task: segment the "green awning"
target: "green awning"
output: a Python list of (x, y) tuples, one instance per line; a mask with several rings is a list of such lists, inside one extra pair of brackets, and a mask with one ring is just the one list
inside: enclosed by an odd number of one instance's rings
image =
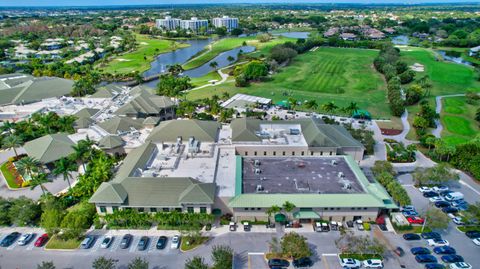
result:
[(320, 219), (320, 217), (316, 212), (312, 211), (298, 211), (293, 214), (293, 217), (296, 219)]
[(286, 217), (284, 214), (279, 213), (275, 215), (275, 222), (285, 222), (287, 218)]
[(216, 208), (212, 210), (212, 214), (215, 216), (221, 216), (222, 212), (221, 209)]

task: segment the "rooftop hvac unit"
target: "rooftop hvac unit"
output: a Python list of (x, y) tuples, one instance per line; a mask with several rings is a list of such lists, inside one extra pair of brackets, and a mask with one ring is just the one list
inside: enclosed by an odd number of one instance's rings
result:
[(182, 138), (183, 137), (179, 136), (177, 138), (177, 144), (181, 144), (182, 142)]
[(259, 192), (260, 192), (264, 191), (264, 187), (261, 185), (257, 185), (256, 187), (256, 191)]
[(350, 183), (351, 182), (343, 182), (343, 186), (342, 189), (346, 190), (350, 190), (352, 187)]
[(339, 172), (338, 175), (339, 178), (344, 178), (345, 176), (343, 172)]
[(332, 160), (331, 162), (331, 166), (332, 165), (334, 166), (338, 164), (337, 160)]
[(254, 170), (254, 172), (257, 176), (258, 175), (261, 173), (261, 170), (257, 168)]
[(258, 160), (254, 160), (254, 165), (256, 166), (260, 166), (261, 162)]

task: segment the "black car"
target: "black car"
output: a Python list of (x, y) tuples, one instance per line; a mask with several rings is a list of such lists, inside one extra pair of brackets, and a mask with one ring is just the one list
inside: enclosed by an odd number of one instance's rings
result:
[(420, 263), (435, 263), (437, 262), (437, 258), (435, 256), (428, 254), (423, 255), (423, 254), (421, 255), (417, 255), (415, 256), (415, 260)]
[(403, 235), (403, 237), (404, 239), (409, 241), (414, 240), (419, 240), (422, 238), (417, 234), (411, 233), (407, 233)]
[(279, 267), (289, 267), (290, 263), (286, 260), (282, 259), (271, 259), (269, 260), (268, 261), (268, 265), (270, 268)]
[(463, 256), (457, 255), (451, 254), (453, 255), (445, 255), (441, 257), (441, 260), (446, 263), (453, 263), (460, 262), (464, 262)]
[(167, 243), (168, 238), (165, 236), (160, 236), (156, 244), (156, 248), (159, 249), (164, 249)]
[(439, 196), (439, 194), (435, 192), (431, 191), (429, 191), (424, 193), (423, 192), (423, 196), (427, 198), (435, 197)]
[(133, 238), (134, 237), (130, 234), (127, 234), (123, 236), (121, 241), (120, 246), (121, 249), (125, 249), (129, 247), (131, 242)]
[(425, 269), (445, 269), (446, 267), (444, 265), (436, 263), (430, 263), (425, 265)]
[(480, 238), (480, 232), (478, 231), (468, 231), (464, 234), (468, 237), (471, 238)]
[(441, 197), (445, 197), (447, 195), (451, 193), (453, 193), (453, 191), (449, 190), (445, 191), (443, 191), (439, 193)]
[(143, 251), (147, 248), (149, 241), (149, 237), (145, 236), (142, 236), (137, 246), (137, 248), (139, 251)]
[(449, 207), (450, 205), (450, 203), (446, 201), (436, 201), (434, 205), (438, 208), (440, 208)]
[(434, 253), (439, 254), (456, 254), (456, 250), (453, 248), (449, 246), (438, 246), (440, 247), (436, 247), (433, 249)]
[(441, 239), (441, 235), (439, 233), (433, 232), (424, 232), (426, 233), (422, 233), (421, 236), (424, 239)]
[(447, 214), (450, 213), (457, 213), (458, 211), (458, 209), (454, 207), (448, 206), (450, 207), (444, 207), (442, 210), (443, 212)]
[(410, 250), (413, 255), (430, 254), (431, 254), (431, 252), (428, 248), (420, 247), (415, 247)]
[(293, 260), (293, 265), (295, 268), (304, 267), (309, 267), (313, 266), (313, 261), (308, 257), (303, 257), (305, 258), (301, 258)]
[(20, 233), (18, 232), (13, 232), (9, 234), (0, 242), (0, 246), (3, 247), (8, 247), (14, 243), (20, 235)]

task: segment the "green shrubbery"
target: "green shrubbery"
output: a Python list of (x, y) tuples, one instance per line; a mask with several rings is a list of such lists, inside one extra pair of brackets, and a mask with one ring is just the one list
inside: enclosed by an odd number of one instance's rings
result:
[(394, 178), (395, 173), (391, 164), (385, 161), (376, 161), (374, 166), (372, 170), (378, 182), (384, 186), (388, 193), (392, 196), (393, 200), (397, 202), (400, 206), (411, 205), (411, 200), (403, 186)]

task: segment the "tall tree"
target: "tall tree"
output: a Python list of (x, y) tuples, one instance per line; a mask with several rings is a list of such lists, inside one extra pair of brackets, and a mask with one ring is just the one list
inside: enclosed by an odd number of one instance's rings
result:
[(2, 141), (2, 148), (7, 149), (13, 149), (15, 155), (18, 159), (18, 154), (16, 148), (21, 146), (23, 142), (21, 138), (19, 136), (15, 135), (12, 134), (5, 137)]
[(338, 109), (338, 107), (333, 101), (329, 101), (331, 102), (328, 102), (322, 105), (322, 109), (326, 111), (326, 112), (330, 114), (331, 113), (337, 109)]
[(20, 173), (23, 174), (27, 174), (32, 178), (34, 177), (34, 173), (38, 171), (40, 166), (41, 165), (39, 161), (32, 157), (28, 156), (26, 156), (16, 162), (16, 166)]
[(208, 269), (208, 265), (207, 265), (202, 257), (198, 256), (194, 256), (193, 258), (187, 260), (185, 264), (185, 269)]
[(218, 63), (215, 61), (211, 61), (213, 62), (210, 62), (209, 66), (215, 70), (216, 71), (218, 67)]
[(71, 191), (71, 187), (70, 178), (72, 177), (71, 172), (77, 171), (77, 168), (74, 162), (67, 158), (61, 158), (61, 159), (55, 162), (55, 169), (53, 170), (53, 174), (56, 175), (62, 175), (64, 180), (68, 182), (69, 188)]
[(48, 174), (43, 173), (39, 173), (39, 174), (34, 175), (30, 181), (30, 189), (33, 190), (37, 187), (39, 186), (41, 188), (43, 195), (46, 195), (46, 191), (47, 193), (48, 191), (44, 185), (44, 184), (49, 182), (47, 175)]
[(438, 229), (442, 230), (447, 228), (450, 221), (449, 217), (439, 209), (438, 209), (434, 207), (429, 207), (427, 210), (425, 215), (426, 219), (426, 224), (424, 224), (432, 229)]
[(270, 220), (271, 216), (281, 211), (281, 208), (280, 207), (276, 205), (272, 205), (271, 207), (266, 210), (266, 212), (268, 216), (269, 222)]
[(135, 259), (131, 261), (128, 265), (128, 269), (147, 269), (149, 268), (149, 264), (147, 260), (146, 262), (146, 259), (143, 259), (139, 257), (136, 257)]
[(285, 211), (290, 218), (292, 216), (290, 216), (292, 211), (296, 208), (296, 205), (292, 203), (289, 201), (285, 201), (283, 205), (282, 206)]
[(95, 269), (115, 269), (116, 267), (117, 260), (109, 258), (106, 258), (102, 256), (94, 260), (94, 261), (92, 264), (92, 268)]
[(226, 245), (216, 245), (218, 246), (213, 246), (212, 251), (212, 259), (214, 263), (213, 269), (231, 269), (233, 266), (233, 249)]
[(53, 261), (45, 262), (47, 261), (42, 261), (42, 263), (37, 265), (37, 269), (56, 269), (55, 265), (54, 265)]

